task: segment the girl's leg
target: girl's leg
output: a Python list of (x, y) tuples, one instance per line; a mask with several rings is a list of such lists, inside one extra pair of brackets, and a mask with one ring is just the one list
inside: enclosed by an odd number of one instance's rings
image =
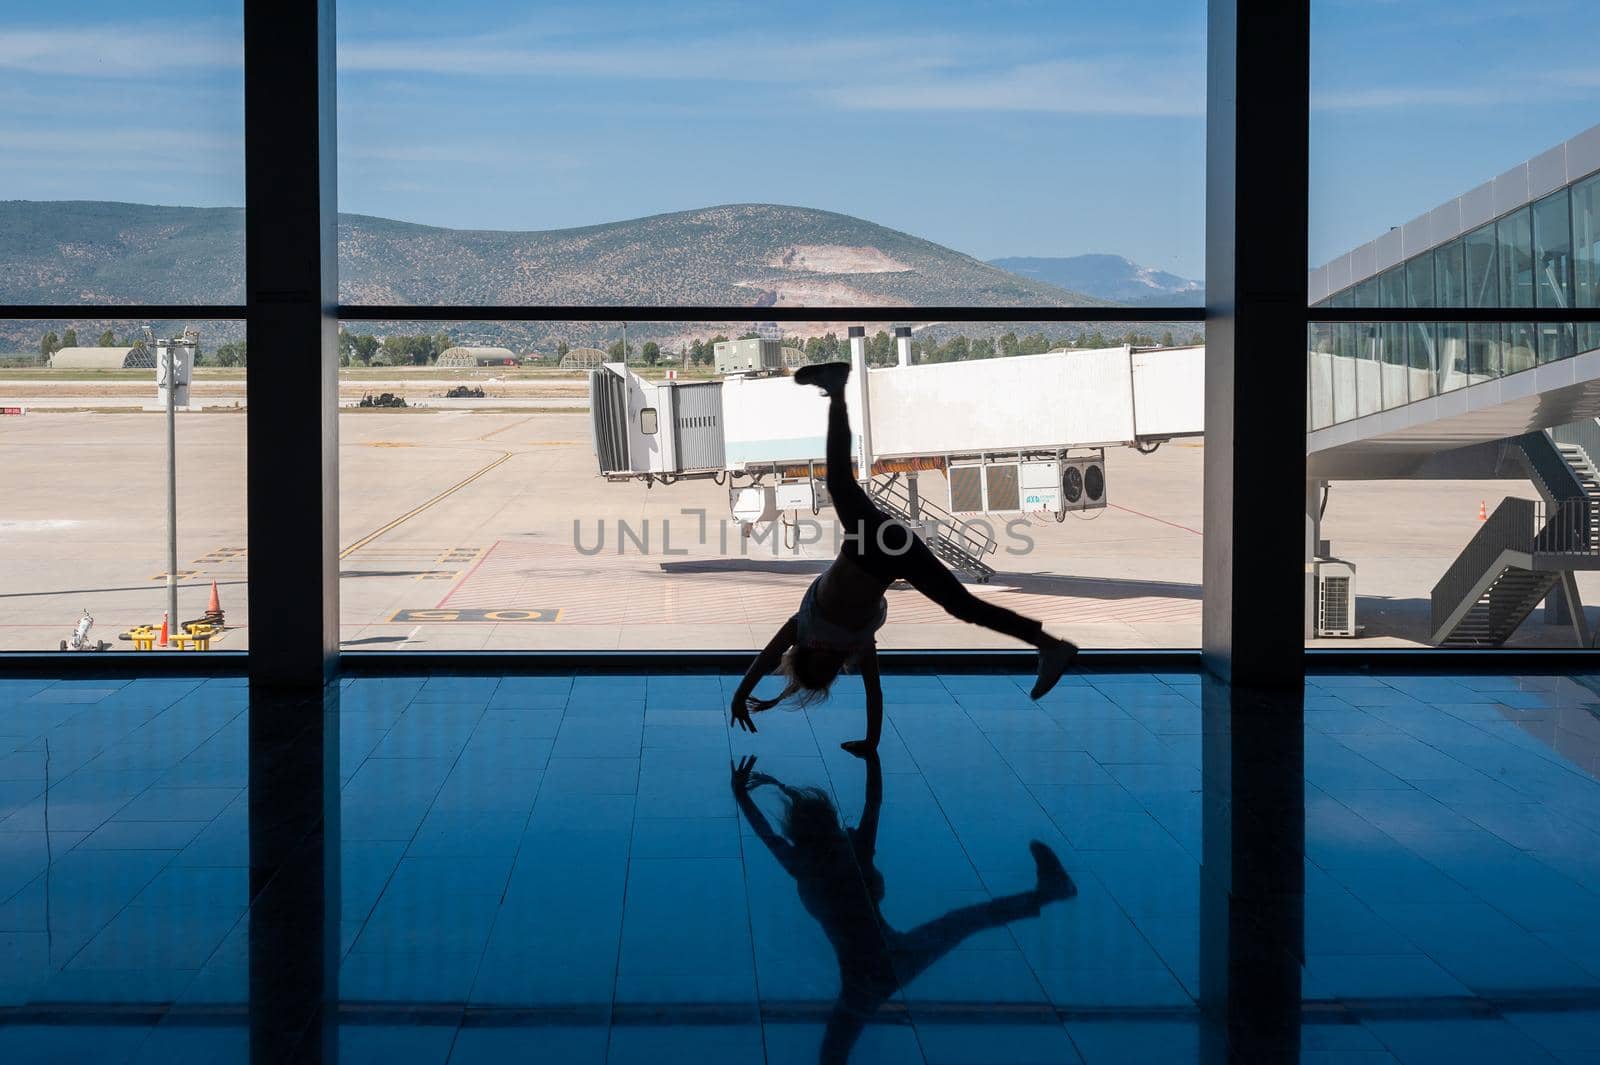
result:
[(957, 619), (1003, 633), (1040, 649), (1058, 642), (1046, 635), (1040, 622), (974, 596), (932, 552), (920, 538), (913, 537), (896, 560), (897, 573), (921, 593)]
[(859, 532), (860, 527), (883, 517), (854, 477), (852, 455), (852, 434), (849, 426), (847, 405), (841, 390), (830, 395), (825, 457), (826, 463), (825, 483), (840, 521), (845, 524), (847, 534)]

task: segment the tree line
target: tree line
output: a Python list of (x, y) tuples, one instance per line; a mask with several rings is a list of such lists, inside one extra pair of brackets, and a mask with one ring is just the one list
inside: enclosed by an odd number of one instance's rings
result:
[[(1009, 331), (997, 337), (969, 337), (963, 334), (940, 341), (931, 337), (912, 337), (912, 353), (919, 363), (936, 363), (1036, 354), (1063, 348), (1099, 348), (1121, 346), (1171, 346), (1179, 342), (1169, 330), (1158, 337), (1134, 332), (1107, 335), (1100, 330), (1085, 330), (1050, 338), (1040, 331), (1021, 336)], [(455, 344), (447, 333), (374, 335), (339, 330), (340, 366), (425, 366), (435, 364), (441, 354)], [(616, 340), (605, 349), (610, 360), (658, 365), (664, 361), (692, 365), (714, 364), (716, 345), (731, 339), (720, 333), (709, 338), (680, 342), (675, 353), (650, 340), (640, 345)], [(782, 344), (802, 351), (808, 362), (847, 361), (850, 356), (848, 339), (831, 332), (810, 338), (784, 337)], [(247, 366), (246, 341), (222, 344), (211, 352), (197, 351), (196, 364), (229, 367)], [(869, 365), (892, 365), (898, 360), (894, 336), (881, 329), (865, 340)], [(58, 335), (54, 330), (42, 334), (38, 350), (45, 361), (62, 348), (79, 346), (77, 330), (70, 328)], [(97, 346), (147, 350), (143, 338), (118, 337), (109, 328), (98, 337)], [(555, 343), (556, 360), (572, 350), (565, 340)], [(1199, 344), (1204, 340), (1195, 332), (1181, 342)], [(735, 339), (751, 339), (760, 335), (751, 330)]]
[[(196, 347), (195, 365), (213, 365), (223, 367), (242, 367), (246, 365), (246, 342), (240, 341), (222, 344), (212, 352), (206, 352), (203, 346)], [(80, 346), (78, 334), (74, 328), (67, 328), (59, 335), (51, 329), (42, 335), (38, 347), (42, 362), (48, 362), (59, 350)], [(145, 339), (126, 336), (119, 339), (113, 331), (108, 329), (101, 334), (93, 346), (108, 348), (127, 348), (140, 353), (149, 353)]]

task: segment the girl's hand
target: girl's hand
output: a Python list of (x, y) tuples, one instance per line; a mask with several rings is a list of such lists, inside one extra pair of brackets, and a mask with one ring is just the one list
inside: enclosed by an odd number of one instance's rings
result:
[(741, 696), (735, 698), (732, 704), (732, 712), (730, 726), (736, 725), (748, 732), (753, 733), (757, 732), (750, 715), (747, 697)]

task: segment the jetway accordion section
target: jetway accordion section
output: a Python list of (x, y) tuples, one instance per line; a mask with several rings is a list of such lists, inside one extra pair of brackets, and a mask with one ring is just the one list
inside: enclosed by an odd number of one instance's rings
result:
[(1137, 437), (1129, 350), (1124, 347), (915, 366), (870, 371), (873, 451), (883, 457), (931, 454), (1006, 452), (1073, 446), (1120, 444)]

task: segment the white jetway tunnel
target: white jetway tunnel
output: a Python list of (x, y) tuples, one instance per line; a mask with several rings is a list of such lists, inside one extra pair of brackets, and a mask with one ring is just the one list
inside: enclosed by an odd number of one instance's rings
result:
[[(869, 371), (864, 412), (859, 390), (852, 390), (851, 421), (858, 459), (863, 416), (870, 418), (874, 477), (941, 469), (949, 479), (943, 495), (954, 513), (1055, 511), (1105, 505), (1104, 448), (1126, 446), (1148, 451), (1166, 440), (1203, 434), (1204, 347), (1138, 350), (1124, 346), (952, 363), (894, 366)], [(793, 489), (816, 483), (825, 452), (828, 400), (813, 388), (800, 388), (784, 373), (738, 373), (713, 382), (647, 381), (618, 363), (609, 363), (591, 374), (591, 402), (599, 473), (611, 480), (671, 481), (683, 477), (749, 478), (752, 486), (765, 486), (760, 499), (740, 488), (729, 502), (736, 513), (770, 521), (771, 512), (822, 506), (821, 495)]]

